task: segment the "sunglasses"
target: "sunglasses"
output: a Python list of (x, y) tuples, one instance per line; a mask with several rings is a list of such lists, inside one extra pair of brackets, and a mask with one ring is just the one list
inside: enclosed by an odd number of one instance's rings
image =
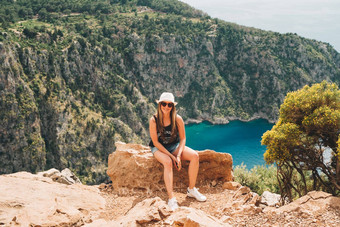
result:
[(168, 105), (169, 108), (171, 108), (175, 105), (173, 103), (169, 103), (161, 102), (161, 104), (164, 108), (165, 107)]

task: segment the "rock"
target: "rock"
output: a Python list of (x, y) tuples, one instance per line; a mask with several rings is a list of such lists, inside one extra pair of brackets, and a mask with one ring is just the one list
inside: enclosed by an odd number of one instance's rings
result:
[(46, 177), (50, 177), (50, 178), (54, 175), (59, 174), (60, 176), (60, 171), (54, 168), (51, 169), (43, 172), (36, 173), (39, 175)]
[(159, 198), (160, 197), (154, 197), (156, 198), (147, 199), (142, 201), (137, 204), (122, 218), (116, 221), (122, 226), (138, 226), (144, 224), (146, 224), (152, 222), (157, 222), (162, 220), (162, 218), (169, 216), (171, 211), (164, 201)]
[(72, 173), (70, 169), (66, 168), (60, 172), (60, 171), (54, 168), (51, 169), (43, 172), (39, 172), (37, 175), (51, 178), (52, 180), (56, 182), (65, 184), (69, 185), (74, 184), (81, 184), (81, 182), (77, 176)]
[(61, 183), (70, 184), (76, 184), (74, 183), (80, 184), (81, 182), (77, 176), (72, 173), (70, 169), (66, 168), (65, 169), (61, 171), (61, 179), (57, 182)]
[(259, 201), (260, 201), (260, 197), (257, 193), (251, 192), (250, 188), (249, 187), (241, 186), (238, 190), (234, 192), (234, 194), (231, 198), (231, 200), (226, 201), (225, 205), (224, 206), (221, 210), (224, 215), (226, 215), (234, 217), (248, 215), (253, 215), (262, 212), (262, 208), (258, 207)]
[(225, 215), (223, 215), (220, 220), (225, 223), (230, 221), (233, 219), (229, 216)]
[(284, 213), (296, 211), (301, 213), (305, 212), (306, 213), (307, 211), (314, 214), (319, 214), (323, 212), (329, 207), (333, 208), (334, 209), (340, 210), (340, 198), (332, 196), (331, 194), (325, 192), (319, 191), (311, 191), (306, 195), (298, 199), (293, 202), (279, 208), (274, 211), (277, 213)]
[(235, 190), (241, 187), (242, 185), (240, 183), (236, 182), (225, 182), (223, 185), (223, 189), (234, 190)]
[(49, 178), (24, 172), (20, 172), (15, 174), (3, 175), (0, 176), (0, 222), (7, 226), (11, 223), (16, 223), (20, 226), (71, 226), (82, 225), (92, 218), (98, 217), (105, 207), (105, 200), (100, 194), (97, 188), (80, 184), (67, 185), (58, 183)]
[(279, 206), (280, 204), (281, 195), (269, 192), (270, 191), (264, 191), (262, 195), (261, 194), (261, 199), (260, 203), (265, 205), (274, 207), (275, 206)]
[(253, 204), (257, 206), (261, 205), (260, 204), (261, 198), (257, 193), (251, 192), (252, 196), (251, 200), (247, 203), (249, 204)]
[(245, 186), (241, 186), (235, 193), (233, 197), (237, 199), (238, 198), (242, 196), (243, 195), (249, 194), (251, 192), (250, 188)]
[(302, 224), (306, 226), (339, 226), (340, 224), (339, 214), (340, 210), (340, 198), (335, 197), (330, 194), (323, 192), (312, 191), (306, 195), (288, 204), (278, 208), (272, 207), (267, 207), (263, 210), (263, 214), (269, 219), (267, 220), (278, 221), (283, 226), (293, 226)]
[[(326, 199), (332, 196), (331, 194), (321, 191), (312, 191), (308, 193), (306, 197), (306, 198), (311, 197), (309, 198), (313, 200)], [(340, 204), (338, 204), (339, 205), (340, 207)]]
[(97, 187), (101, 190), (103, 190), (107, 188), (108, 186), (105, 184), (103, 183), (101, 184)]
[(120, 226), (118, 222), (114, 221), (108, 221), (104, 219), (99, 219), (97, 220), (96, 220), (90, 223), (84, 225), (84, 227), (111, 227)]
[[(43, 172), (39, 172), (38, 175), (45, 177), (49, 177), (50, 178), (54, 181), (59, 182), (57, 181), (61, 178), (61, 174), (60, 171), (54, 168), (51, 169)], [(60, 181), (59, 183), (61, 183)]]
[(262, 209), (260, 207), (256, 207), (256, 206), (252, 204), (250, 205), (246, 204), (248, 205), (242, 205), (237, 209), (236, 209), (232, 212), (231, 212), (230, 216), (239, 216), (250, 215), (254, 215), (262, 212)]
[[(164, 190), (165, 188), (163, 178), (163, 167), (153, 156), (149, 147), (136, 144), (127, 144), (120, 142), (116, 142), (116, 151), (109, 155), (107, 173), (111, 179), (113, 187), (116, 190), (132, 189), (141, 190), (148, 192), (156, 190)], [(233, 177), (232, 172), (232, 158), (230, 154), (220, 153), (210, 150), (206, 150), (204, 151), (198, 151), (200, 162), (199, 175), (198, 173), (197, 184), (208, 184), (212, 181), (231, 181)], [(188, 168), (188, 162), (183, 162), (183, 167), (180, 172), (174, 171), (174, 188), (186, 188), (188, 184), (188, 176), (187, 172)]]
[(215, 181), (214, 179), (211, 183), (211, 186), (214, 187), (217, 185), (216, 179)]
[(184, 207), (180, 207), (170, 216), (164, 220), (164, 224), (172, 226), (181, 226), (196, 227), (200, 226), (201, 227), (216, 227), (223, 226), (227, 227), (231, 225), (224, 223), (217, 219), (209, 215), (208, 215), (202, 211), (192, 208)]

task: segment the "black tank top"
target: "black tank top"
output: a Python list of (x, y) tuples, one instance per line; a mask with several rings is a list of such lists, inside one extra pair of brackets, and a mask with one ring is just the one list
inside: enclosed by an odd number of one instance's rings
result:
[[(171, 145), (179, 142), (179, 136), (178, 131), (177, 129), (175, 133), (177, 134), (172, 140), (171, 137), (171, 127), (172, 125), (170, 124), (164, 128), (164, 140), (162, 139), (161, 134), (161, 133), (157, 131), (158, 140), (163, 146), (166, 145)], [(152, 140), (151, 140), (149, 144), (150, 147), (154, 147)], [(156, 129), (157, 127), (157, 118), (158, 117), (154, 116), (156, 123)]]

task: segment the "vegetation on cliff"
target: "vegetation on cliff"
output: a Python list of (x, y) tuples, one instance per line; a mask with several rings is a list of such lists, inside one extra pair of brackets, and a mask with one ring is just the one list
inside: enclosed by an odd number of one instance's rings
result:
[(179, 104), (179, 113), (186, 119), (208, 120), (217, 123), (224, 123), (231, 119), (247, 120), (261, 117), (270, 120), (277, 120), (279, 107), (287, 92), (299, 89), (306, 84), (311, 84), (325, 80), (340, 84), (340, 55), (328, 44), (300, 37), (295, 34), (280, 34), (240, 26), (215, 19), (179, 1), (161, 0), (70, 0), (66, 1), (40, 0), (5, 0), (0, 2), (0, 106), (1, 110), (0, 131), (0, 173), (8, 173), (23, 170), (37, 171), (52, 168), (71, 168), (84, 182), (91, 183), (103, 181), (106, 177), (105, 171), (108, 154), (115, 150), (114, 142), (119, 140), (147, 144), (148, 140), (147, 126), (150, 115), (155, 111), (154, 101), (164, 89), (173, 92)]
[(234, 181), (238, 182), (242, 185), (247, 186), (254, 192), (258, 193), (261, 196), (264, 191), (268, 191), (274, 193), (280, 193), (279, 182), (278, 184), (277, 177), (277, 171), (276, 166), (272, 165), (269, 166), (261, 165), (254, 166), (252, 169), (248, 170), (244, 164), (235, 167), (234, 170)]
[(325, 190), (337, 196), (340, 192), (340, 167), (339, 150), (340, 126), (340, 90), (336, 84), (331, 84), (324, 81), (320, 84), (316, 84), (310, 87), (306, 85), (303, 89), (288, 94), (280, 109), (280, 116), (278, 121), (272, 130), (266, 132), (263, 136), (262, 143), (268, 147), (264, 157), (267, 163), (276, 163), (278, 171), (278, 179), (280, 186), (281, 194), (291, 200), (297, 195), (300, 197), (313, 190)]

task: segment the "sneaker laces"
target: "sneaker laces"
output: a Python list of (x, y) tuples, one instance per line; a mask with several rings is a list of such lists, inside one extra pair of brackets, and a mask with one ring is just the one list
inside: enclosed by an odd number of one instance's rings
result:
[(177, 198), (171, 198), (173, 199), (169, 199), (168, 204), (169, 207), (171, 207), (169, 208), (173, 210), (178, 208), (179, 206), (178, 207), (178, 203), (176, 199)]
[(188, 191), (189, 193), (193, 191), (200, 192), (198, 190), (200, 189), (195, 187), (192, 189), (188, 188)]

